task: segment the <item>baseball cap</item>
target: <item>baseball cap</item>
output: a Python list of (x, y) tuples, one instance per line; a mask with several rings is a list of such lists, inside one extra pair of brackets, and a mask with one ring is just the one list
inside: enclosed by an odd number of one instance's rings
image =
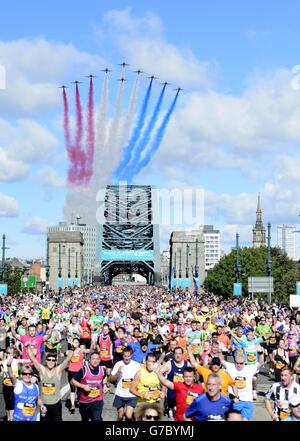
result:
[(221, 366), (221, 362), (219, 357), (213, 357), (211, 361), (210, 365), (216, 365)]
[(293, 395), (289, 401), (289, 405), (292, 407), (297, 407), (300, 403), (300, 396), (294, 395)]

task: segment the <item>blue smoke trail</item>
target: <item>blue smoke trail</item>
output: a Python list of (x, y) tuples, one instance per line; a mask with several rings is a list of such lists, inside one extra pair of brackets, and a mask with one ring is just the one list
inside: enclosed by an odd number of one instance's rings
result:
[(138, 164), (139, 158), (142, 152), (146, 147), (150, 140), (151, 134), (154, 128), (159, 114), (163, 99), (165, 93), (166, 85), (164, 85), (162, 89), (156, 105), (153, 114), (149, 123), (142, 138), (137, 146), (135, 151), (131, 162), (132, 166), (130, 167), (130, 162), (128, 165), (130, 168), (128, 172), (125, 176), (125, 180), (130, 181), (135, 174), (135, 170)]
[(122, 179), (122, 175), (126, 166), (131, 160), (132, 155), (132, 151), (139, 138), (142, 129), (144, 125), (148, 106), (153, 80), (151, 79), (150, 83), (147, 90), (137, 124), (127, 145), (124, 152), (123, 159), (119, 165), (117, 169), (114, 174), (114, 179), (118, 180)]
[(162, 142), (163, 137), (171, 116), (173, 112), (178, 98), (179, 92), (178, 90), (176, 94), (172, 103), (161, 124), (157, 131), (157, 133), (150, 148), (145, 156), (142, 161), (139, 162), (135, 170), (134, 176), (135, 175), (141, 171), (141, 169), (145, 167), (149, 163)]

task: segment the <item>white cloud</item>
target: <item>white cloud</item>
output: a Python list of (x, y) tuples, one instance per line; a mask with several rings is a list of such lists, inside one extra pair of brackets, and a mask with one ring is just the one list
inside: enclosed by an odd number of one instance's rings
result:
[(0, 193), (0, 217), (14, 217), (18, 216), (19, 212), (19, 205), (17, 200), (13, 197)]
[(57, 188), (66, 186), (66, 179), (59, 176), (57, 172), (51, 167), (49, 166), (44, 166), (37, 174), (37, 176), (40, 182), (47, 187), (55, 187)]
[(34, 39), (21, 39), (8, 42), (0, 41), (0, 60), (6, 71), (6, 90), (1, 92), (0, 109), (0, 114), (11, 115), (17, 116), (58, 107), (61, 102), (61, 94), (58, 88), (58, 85), (89, 73), (98, 70), (100, 66), (105, 64), (104, 59), (99, 56), (80, 51), (72, 45), (56, 42), (47, 41), (41, 38)]
[(131, 12), (130, 8), (122, 10), (113, 10), (105, 14), (102, 26), (97, 30), (97, 34), (100, 40), (116, 41), (118, 46), (124, 54), (127, 61), (131, 64), (144, 70), (148, 73), (157, 75), (163, 80), (174, 81), (176, 84), (189, 86), (193, 85), (208, 86), (217, 78), (217, 67), (215, 62), (203, 62), (199, 61), (190, 49), (176, 46), (167, 42), (164, 35), (163, 29), (163, 25), (159, 17), (151, 13), (146, 14), (142, 17), (134, 17)]
[(46, 233), (47, 226), (50, 225), (48, 221), (39, 217), (33, 217), (33, 218), (26, 222), (22, 230), (25, 233), (33, 235), (41, 235)]
[(20, 160), (15, 159), (15, 160), (11, 159), (5, 150), (0, 147), (0, 182), (12, 182), (21, 180), (27, 177), (29, 173), (29, 169), (30, 169), (29, 165), (24, 162)]

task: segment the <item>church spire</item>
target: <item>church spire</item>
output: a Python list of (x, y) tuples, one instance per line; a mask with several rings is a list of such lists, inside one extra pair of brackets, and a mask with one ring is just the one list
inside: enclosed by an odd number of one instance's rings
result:
[(258, 247), (267, 245), (266, 244), (266, 233), (262, 220), (262, 213), (260, 197), (260, 193), (258, 193), (258, 197), (256, 215), (256, 221), (255, 225), (253, 229), (253, 247)]

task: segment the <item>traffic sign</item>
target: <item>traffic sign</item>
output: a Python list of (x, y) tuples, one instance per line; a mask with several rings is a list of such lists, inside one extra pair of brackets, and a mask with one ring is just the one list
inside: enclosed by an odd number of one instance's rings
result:
[(36, 276), (34, 275), (25, 275), (21, 277), (21, 287), (24, 288), (35, 288), (36, 286)]

